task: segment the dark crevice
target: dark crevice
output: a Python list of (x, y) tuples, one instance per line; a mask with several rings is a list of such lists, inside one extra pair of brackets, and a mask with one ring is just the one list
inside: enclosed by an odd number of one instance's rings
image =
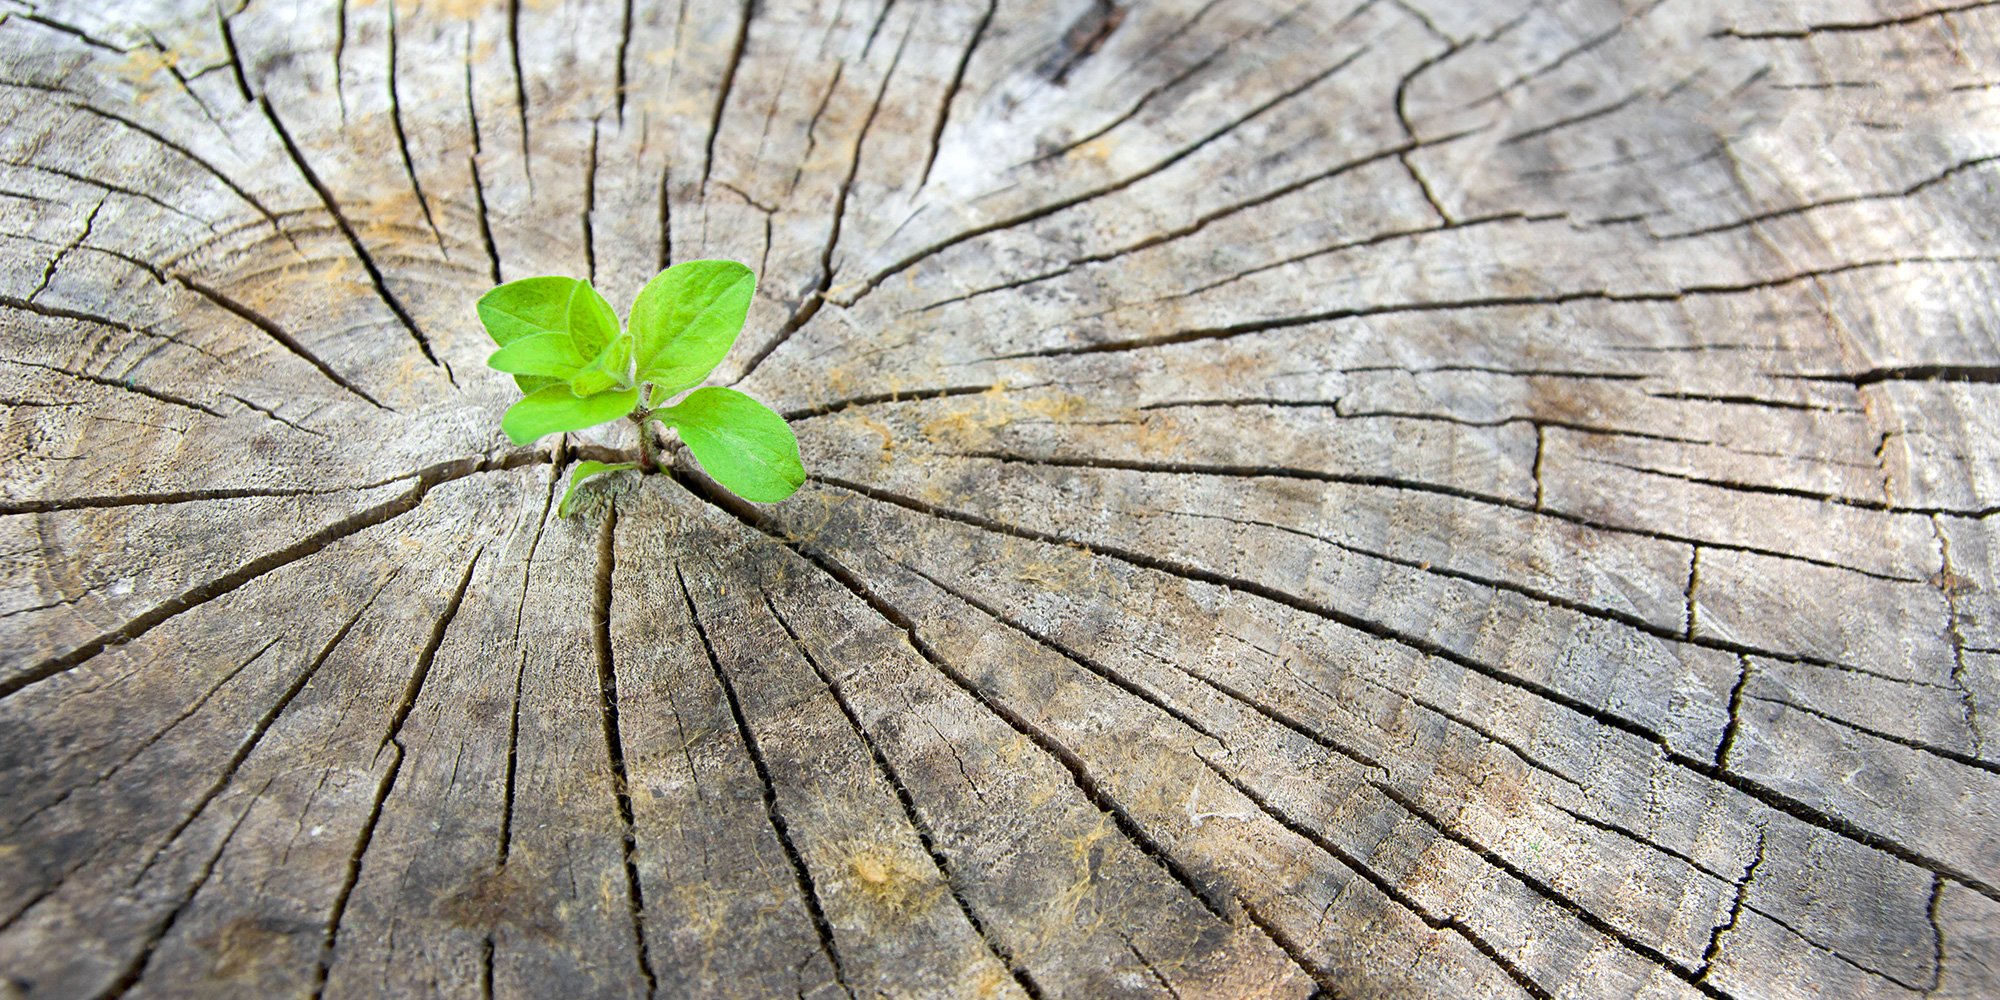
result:
[(1831, 207), (1876, 201), (1907, 199), (1962, 172), (1999, 161), (2000, 155), (1989, 155), (1959, 162), (1934, 175), (1922, 179), (1898, 191), (1886, 191), (1834, 197), (1754, 214), (1734, 221), (1685, 231), (1655, 235), (1655, 239), (1664, 241), (1684, 239), (1715, 234), (1755, 226), (1765, 222), (1799, 215)]
[(508, 0), (508, 21), (507, 30), (509, 54), (513, 73), (517, 106), (517, 118), (520, 131), (520, 148), (524, 173), (531, 193), (533, 188), (530, 131), (530, 108), (523, 67), (520, 37), (520, 21), (522, 0)]
[(72, 37), (90, 47), (120, 55), (129, 55), (136, 48), (121, 45), (99, 38), (82, 29), (63, 21), (57, 20), (32, 10), (27, 11), (15, 10), (6, 13), (11, 17), (17, 17), (26, 22), (35, 24)]
[(310, 365), (335, 385), (379, 409), (392, 410), (333, 368), (290, 333), (271, 319), (213, 287), (184, 275), (174, 274), (167, 277), (252, 325), (288, 351)]
[[(248, 487), (140, 494), (86, 496), (37, 500), (0, 502), (0, 514), (39, 513), (131, 506), (162, 505), (193, 502), (248, 498), (317, 496), (366, 491), (397, 482), (422, 476), (431, 467), (351, 484), (302, 487)], [(533, 453), (516, 453), (503, 459), (505, 469), (537, 460)]]
[(151, 928), (141, 949), (116, 980), (97, 996), (101, 1000), (115, 1000), (127, 994), (143, 977), (159, 946), (172, 931), (185, 911), (209, 881), (237, 831), (253, 810), (247, 802), (205, 863), (187, 892), (167, 914)]
[(1190, 517), (1218, 519), (1229, 523), (1270, 529), (1313, 540), (1361, 557), (1389, 563), (1426, 574), (1468, 583), (1491, 590), (1519, 595), (1541, 604), (1604, 621), (1614, 622), (1655, 637), (1677, 642), (1695, 642), (1681, 630), (1654, 622), (1630, 612), (1594, 605), (1514, 581), (1442, 566), (1430, 561), (1394, 555), (1345, 542), (1331, 536), (1279, 523), (1211, 514), (1173, 510), (1160, 512)]
[[(636, 827), (619, 718), (618, 688), (610, 621), (616, 563), (615, 534), (618, 517), (615, 506), (609, 510), (599, 532), (592, 614), (600, 713), (616, 807), (621, 825), (621, 849), (629, 913), (638, 969), (646, 983), (648, 996), (658, 992), (659, 984), (651, 962), (645, 926), (645, 907), (636, 858)], [(510, 751), (510, 779), (513, 769)]]
[(912, 792), (882, 752), (875, 738), (862, 723), (847, 697), (842, 685), (817, 659), (766, 591), (762, 595), (768, 609), (802, 657), (822, 681), (854, 731), (866, 747), (875, 765), (892, 789), (921, 845), (942, 877), (957, 907), (968, 923), (1031, 1000), (1040, 1000), (1045, 995), (1028, 970), (1020, 965), (1009, 948), (995, 938), (979, 918), (965, 895), (961, 876), (955, 878), (951, 864), (937, 843), (934, 833), (918, 811)]
[(1523, 86), (1554, 72), (1578, 57), (1585, 55), (1610, 42), (1633, 24), (1646, 17), (1666, 1), (1655, 0), (1641, 9), (1622, 17), (1611, 28), (1585, 39), (1548, 62), (1522, 75), (1516, 77), (1495, 91), (1467, 105), (1467, 109), (1480, 107), (1502, 98)]
[(254, 100), (239, 50), (233, 35), (229, 17), (222, 12), (219, 2), (216, 7), (216, 18), (219, 32), (234, 79), (244, 103), (249, 103)]
[(1943, 515), (1974, 519), (1984, 518), (2000, 512), (2000, 506), (1965, 510), (1944, 508), (1904, 506), (1866, 498), (1852, 497), (1819, 491), (1760, 483), (1748, 483), (1638, 466), (1606, 459), (1586, 458), (1587, 461), (1645, 475), (1657, 476), (1738, 493), (1788, 497), (1888, 514)]
[(738, 69), (744, 58), (753, 19), (756, 14), (758, 0), (743, 0), (740, 18), (727, 65), (717, 91), (709, 132), (705, 142), (701, 186), (705, 189), (713, 169), (715, 148)]
[(1167, 703), (1165, 699), (1110, 667), (1027, 626), (991, 604), (955, 588), (912, 564), (891, 558), (896, 564), (987, 617), (1112, 685), (1119, 690), (1166, 715), (1195, 733), (1226, 747), (1228, 743), (1186, 712)]
[(1865, 32), (1908, 25), (1931, 19), (2000, 5), (2000, 0), (1973, 0), (1945, 7), (1922, 10), (1898, 16), (1866, 21), (1845, 21), (1814, 24), (1797, 29), (1769, 30), (1743, 30), (1732, 27), (1715, 31), (1708, 37), (1750, 40), (1768, 40), (1775, 39), (1798, 40), (1807, 39), (1817, 34)]
[(235, 393), (229, 393), (229, 397), (248, 409), (291, 429), (330, 441), (331, 437), (324, 433), (305, 426), (298, 422), (279, 415), (274, 409), (264, 406)]
[(1940, 758), (1964, 766), (2000, 775), (2000, 763), (1983, 760), (1975, 756), (1916, 739), (1894, 734), (1784, 699), (1750, 694), (1743, 696), (1752, 700), (1781, 706), (1811, 716), (1852, 731)]
[(762, 799), (768, 821), (792, 869), (801, 899), (817, 932), (822, 951), (828, 959), (835, 982), (852, 998), (853, 992), (846, 981), (841, 957), (831, 923), (825, 913), (812, 875), (790, 833), (789, 826), (778, 804), (775, 784), (759, 740), (747, 721), (733, 683), (723, 668), (704, 627), (680, 568), (676, 563), (674, 573), (685, 603), (689, 620), (701, 641), (714, 675), (725, 697), (740, 738), (762, 784)]
[(1499, 145), (1510, 145), (1541, 137), (1566, 128), (1616, 113), (1628, 107), (1640, 99), (1649, 95), (1649, 91), (1641, 90), (1633, 93), (1618, 101), (1538, 126), (1502, 139)]
[[(1276, 200), (1310, 186), (1427, 145), (1439, 145), (1463, 138), (1471, 132), (1460, 132), (1425, 143), (1407, 143), (1341, 163), (1329, 169), (1287, 183), (1243, 201), (1232, 203), (1199, 216), (1189, 223), (1148, 236), (1121, 247), (1072, 259), (1056, 269), (980, 288), (922, 306), (916, 311), (927, 312), (994, 292), (1015, 289), (1066, 275), (1086, 266), (1105, 263), (1193, 235), (1217, 221)], [(1504, 215), (1387, 233), (1311, 252), (1273, 264), (1261, 266), (1167, 298), (1189, 297), (1275, 266), (1341, 250), (1374, 245), (1395, 239), (1495, 221), (1542, 218), (1510, 213)]]
[(1404, 149), (1397, 153), (1397, 159), (1432, 211), (1445, 226), (1454, 225), (1454, 220), (1412, 161), (1411, 155), (1421, 142), (1418, 132), (1408, 113), (1407, 106), (1408, 90), (1417, 77), (1461, 51), (1462, 44), (1450, 39), (1437, 30), (1425, 16), (1404, 4), (1398, 3), (1398, 7), (1419, 21), (1429, 33), (1447, 43), (1443, 50), (1421, 62), (1400, 78), (1394, 92), (1392, 106), (1399, 125), (1408, 141)]
[(1850, 408), (1830, 406), (1811, 402), (1773, 399), (1739, 394), (1687, 392), (1681, 391), (1648, 391), (1647, 395), (1653, 398), (1682, 401), (1710, 402), (1734, 405), (1744, 405), (1768, 408), (1817, 412), (1844, 413), (1859, 412)]
[(950, 82), (941, 98), (935, 124), (930, 137), (929, 153), (920, 176), (918, 191), (926, 185), (940, 150), (941, 141), (949, 119), (951, 107), (961, 88), (971, 59), (996, 13), (998, 0), (988, 0), (987, 6), (960, 55)]
[[(1798, 927), (1770, 912), (1753, 905), (1746, 904), (1743, 909), (1756, 914), (1799, 939), (1809, 947), (1838, 961), (1868, 976), (1881, 979), (1908, 993), (1928, 995), (1923, 986), (1903, 980), (1887, 973), (1865, 965), (1833, 948), (1815, 940)], [(1941, 884), (1941, 877), (1933, 874), (1933, 886)]]
[[(988, 617), (1088, 671), (1166, 715), (1198, 734), (1226, 747), (1229, 742), (1184, 711), (1167, 703), (1165, 699), (1110, 667), (1052, 637), (1030, 627), (991, 604), (950, 585), (910, 563), (891, 557), (891, 561)], [(1387, 773), (1385, 766), (1365, 752), (1346, 745), (1234, 687), (1191, 670), (1175, 662), (1168, 664), (1180, 673), (1253, 710), (1268, 720), (1325, 749), (1333, 752), (1364, 768)]]
[[(155, 729), (151, 735), (134, 745), (114, 763), (91, 776), (68, 787), (60, 795), (33, 808), (9, 818), (0, 834), (11, 834), (25, 827), (40, 815), (60, 807), (80, 791), (103, 785), (106, 780), (117, 774), (174, 730), (201, 711), (217, 692), (232, 682), (280, 641), (284, 636), (274, 636), (249, 656), (221, 674), (171, 720)], [(165, 840), (170, 841), (179, 833), (178, 829)]]
[(996, 388), (996, 384), (988, 384), (906, 391), (894, 391), (853, 396), (826, 403), (786, 411), (782, 414), (787, 421), (794, 422), (840, 413), (850, 409), (886, 403), (911, 402), (949, 397), (990, 393)]
[(1098, 52), (1122, 22), (1128, 11), (1111, 0), (1092, 0), (1091, 5), (1066, 30), (1058, 43), (1056, 52), (1036, 71), (1057, 87), (1065, 86), (1069, 74), (1084, 60)]
[(769, 341), (748, 360), (738, 381), (748, 377), (765, 360), (816, 315), (827, 299), (835, 274), (834, 256), (840, 239), (848, 198), (860, 170), (865, 144), (898, 66), (911, 32), (906, 29), (877, 90), (869, 111), (858, 132), (848, 168), (832, 207), (829, 234), (820, 254), (818, 280), (802, 302)]
[(894, 627), (904, 632), (912, 648), (967, 694), (1062, 766), (1085, 799), (1113, 822), (1121, 834), (1213, 916), (1227, 923), (1226, 911), (1211, 888), (1198, 881), (1128, 816), (1123, 807), (1108, 797), (1078, 755), (1010, 707), (996, 699), (946, 659), (920, 634), (914, 621), (867, 586), (855, 573), (826, 553), (791, 537), (768, 521), (754, 507), (721, 489), (698, 473), (679, 467), (669, 470), (674, 479), (697, 496), (791, 549), (859, 597)]
[(458, 459), (421, 469), (409, 490), (399, 497), (348, 516), (291, 545), (269, 553), (152, 608), (123, 625), (87, 641), (65, 653), (47, 659), (0, 680), (0, 700), (24, 688), (73, 669), (109, 647), (131, 642), (161, 623), (188, 610), (217, 599), (258, 578), (314, 554), (340, 540), (414, 510), (432, 487), (477, 473), (512, 468), (538, 460), (537, 454), (525, 451), (499, 460), (480, 458)]
[(1686, 853), (1659, 843), (1621, 824), (1598, 819), (1556, 803), (1554, 808), (1587, 826), (1617, 835), (1631, 842), (1672, 858), (1694, 870), (1722, 881), (1729, 881), (1728, 876), (1701, 863)]
[[(1651, 727), (1594, 705), (1535, 680), (1517, 676), (1422, 637), (1257, 582), (1171, 562), (1149, 554), (1093, 543), (1089, 550), (1129, 564), (1265, 599), (1403, 646), (1531, 694), (1610, 729), (1622, 731), (1654, 745), (1658, 754), (1669, 762), (1726, 785), (1795, 818), (1889, 854), (1928, 871), (1944, 874), (1999, 902), (2000, 890), (1948, 863), (1920, 853), (1889, 838), (1867, 830), (1752, 779), (1682, 753)], [(857, 483), (820, 476), (817, 481), (911, 511), (1033, 541), (1064, 545), (1081, 544), (1065, 537), (942, 508)], [(1771, 658), (1851, 670), (1858, 668), (1812, 662), (1804, 658), (1760, 653)], [(1732, 644), (1716, 642), (1716, 647), (1728, 649)]]
[(297, 250), (297, 245), (279, 222), (277, 216), (260, 200), (215, 166), (188, 148), (154, 129), (112, 112), (105, 111), (88, 104), (79, 102), (71, 105), (76, 109), (137, 132), (194, 164), (213, 177), (257, 211), (276, 233), (285, 239)]
[(1026, 224), (1078, 205), (1119, 192), (1171, 167), (1275, 107), (1309, 90), (1365, 55), (1369, 50), (1365, 45), (1299, 84), (1272, 97), (1191, 143), (1130, 175), (1024, 212), (972, 228), (916, 251), (867, 278), (843, 305), (850, 306), (890, 278), (926, 259), (954, 246), (990, 233)]
[[(143, 201), (208, 228), (213, 232), (216, 228), (215, 223), (189, 212), (185, 209), (171, 204), (152, 194), (138, 189), (91, 177), (62, 167), (37, 163), (3, 160), (4, 165), (45, 173), (107, 192), (112, 192)], [(22, 193), (7, 192), (8, 196), (47, 203), (53, 200), (39, 196)]]
[(1184, 1000), (1181, 994), (1155, 964), (1141, 952), (1129, 936), (1121, 932), (1119, 936), (1125, 943), (1128, 951), (1142, 966), (1152, 978), (1173, 1000)]
[[(1279, 808), (1244, 782), (1201, 755), (1197, 754), (1207, 769), (1248, 799), (1262, 812), (1287, 830), (1304, 839), (1364, 880), (1402, 909), (1410, 913), (1433, 930), (1448, 930), (1465, 940), (1491, 961), (1524, 990), (1539, 1000), (1553, 1000), (1553, 994), (1534, 980), (1473, 928), (1457, 917), (1438, 914), (1323, 834)], [(1371, 786), (1381, 789), (1387, 786), (1371, 781)]]
[[(1513, 295), (1345, 307), (1311, 313), (1251, 320), (1221, 326), (1190, 329), (1162, 334), (1001, 354), (987, 360), (1005, 360), (1130, 351), (1200, 341), (1216, 341), (1301, 326), (1374, 316), (1510, 308), (1560, 307), (1581, 302), (1630, 303), (1677, 303), (1692, 297), (1754, 293), (1857, 270), (1922, 263), (1993, 263), (1991, 258), (1976, 256), (1934, 256), (1862, 261), (1749, 282), (1708, 284), (1668, 290), (1625, 292), (1595, 289), (1532, 295)], [(1958, 380), (2000, 381), (2000, 368), (1962, 370), (1985, 376)], [(1855, 382), (1864, 376), (1790, 376)]]
[[(1536, 510), (1531, 500), (1524, 500), (1432, 482), (1388, 476), (1274, 466), (1141, 461), (1094, 457), (1033, 456), (991, 451), (960, 452), (956, 457), (1019, 464), (1231, 478), (1274, 478), (1333, 483), (1429, 494), (1530, 513), (1594, 530), (1723, 551), (1743, 552), (1833, 569), (1894, 582), (1920, 582), (1907, 578), (1882, 574), (1828, 560), (1776, 550), (1609, 523), (1554, 507)], [(1779, 659), (1798, 660), (1836, 669), (1859, 670), (1850, 665), (1747, 647), (1719, 637), (1696, 640), (1726, 650), (1756, 652)]]
[(27, 301), (34, 301), (46, 290), (62, 262), (90, 236), (106, 199), (101, 196), (86, 216), (84, 224), (78, 234), (53, 254), (47, 262), (37, 283), (27, 296)]
[[(87, 372), (77, 371), (38, 362), (10, 358), (0, 360), (5, 363), (40, 369), (91, 383), (132, 393), (160, 402), (180, 407), (224, 420), (227, 416), (220, 411), (201, 403), (142, 385), (129, 378), (121, 379)], [(0, 504), (0, 513), (13, 513), (9, 508), (12, 504)], [(20, 503), (31, 504), (37, 501), (21, 501)]]
[[(1226, 39), (1202, 58), (1150, 88), (1121, 113), (1106, 123), (1035, 157), (1026, 166), (1060, 158), (1110, 132), (1138, 115), (1151, 101), (1193, 78), (1250, 37), (1251, 32), (1245, 31)], [(1175, 32), (1165, 37), (1172, 39), (1185, 37), (1220, 1), (1209, 0)], [(1282, 27), (1306, 7), (1309, 0), (1304, 0), (1263, 26), (1255, 34), (1266, 35)], [(1162, 40), (1134, 58), (1131, 66), (1150, 66), (1166, 42)], [(1371, 5), (1364, 3), (1340, 23), (1336, 28), (1350, 22)]]
[[(806, 121), (806, 151), (798, 160), (798, 166), (792, 167), (792, 181), (784, 187), (784, 200), (789, 200), (798, 189), (798, 183), (806, 174), (806, 164), (812, 163), (812, 155), (820, 144), (820, 118), (826, 117), (826, 107), (834, 101), (834, 92), (840, 91), (840, 79), (848, 70), (848, 62), (844, 60), (834, 60), (834, 74), (826, 82), (826, 90), (820, 93), (820, 104), (812, 109), (812, 120)], [(749, 194), (744, 194), (744, 200), (750, 200)]]
[(1933, 956), (1933, 971), (1930, 984), (1920, 991), (1927, 997), (1934, 994), (1943, 984), (1945, 958), (1944, 953), (1944, 931), (1939, 919), (1939, 912), (1944, 886), (1944, 877), (1934, 874), (1932, 888), (1926, 909), (1927, 919), (1932, 931)]
[(1417, 227), (1392, 230), (1316, 248), (1256, 266), (1167, 297), (1161, 301), (1188, 298), (1272, 270), (1328, 255), (1383, 245), (1388, 243), (1497, 223), (1516, 222), (1534, 223), (1559, 221), (1566, 217), (1559, 214), (1532, 215), (1511, 211), (1496, 214)]
[(614, 90), (617, 118), (622, 130), (628, 89), (628, 57), (634, 26), (634, 0), (624, 0), (619, 42), (616, 50)]
[(364, 859), (406, 756), (400, 737), (401, 730), (413, 710), (449, 627), (461, 606), (483, 549), (475, 552), (447, 605), (435, 622), (431, 635), (421, 652), (377, 751), (377, 761), (385, 750), (393, 752), (376, 789), (369, 813), (353, 845), (342, 883), (337, 891), (323, 929), (311, 993), (313, 1000), (323, 1000), (333, 962), (337, 956), (338, 939), (346, 908), (359, 882)]
[(473, 191), (483, 244), (489, 258), (491, 280), (497, 285), (503, 282), (500, 258), (491, 223), (489, 210), (477, 154), (467, 154), (468, 165), (473, 184)]
[(1931, 518), (1933, 531), (1939, 543), (1940, 555), (1940, 570), (1928, 581), (1943, 597), (1946, 603), (1946, 626), (1944, 631), (1953, 651), (1953, 663), (1950, 675), (1951, 684), (1959, 696), (1963, 723), (1969, 736), (1974, 757), (1985, 753), (1985, 739), (1972, 690), (1966, 683), (1966, 655), (1969, 650), (1965, 632), (1966, 627), (1979, 624), (1977, 616), (1961, 607), (1961, 599), (1977, 585), (1955, 572), (1950, 535), (1946, 532), (1941, 518), (1935, 515)]
[(246, 738), (239, 745), (217, 778), (162, 841), (160, 847), (134, 877), (130, 886), (136, 888), (169, 845), (185, 831), (228, 786), (267, 733), (301, 692), (308, 686), (322, 666), (401, 571), (396, 569), (371, 593), (369, 597), (320, 650), (273, 705), (257, 721)]
[[(1441, 703), (1410, 690), (1401, 689), (1375, 678), (1360, 675), (1359, 679), (1399, 699), (1431, 712), (1452, 724), (1463, 728), (1490, 743), (1503, 748), (1529, 767), (1579, 790), (1585, 789), (1585, 783), (1567, 771), (1551, 763), (1518, 742)], [(1383, 775), (1387, 777), (1387, 769), (1383, 768)]]
[(1314, 981), (1318, 988), (1307, 1000), (1338, 1000), (1343, 996), (1338, 987), (1340, 977), (1314, 959), (1310, 950), (1303, 946), (1277, 923), (1266, 916), (1253, 904), (1239, 896), (1237, 900), (1246, 919), (1280, 950), (1292, 964)]
[(1549, 901), (1587, 926), (1617, 943), (1627, 950), (1666, 970), (1709, 997), (1725, 998), (1729, 995), (1705, 982), (1698, 970), (1689, 969), (1646, 942), (1617, 927), (1539, 878), (1521, 869), (1500, 855), (1433, 816), (1412, 798), (1386, 783), (1370, 782), (1373, 787), (1447, 839), (1476, 855), (1490, 866), (1503, 872), (1541, 898)]
[(345, 98), (343, 80), (343, 56), (347, 41), (347, 12), (348, 0), (336, 0), (335, 37), (332, 49), (333, 75), (333, 86), (338, 104), (340, 120), (344, 128), (347, 121), (347, 109)]
[(1724, 937), (1735, 928), (1744, 909), (1749, 888), (1756, 872), (1764, 861), (1767, 842), (1767, 831), (1760, 827), (1757, 844), (1753, 855), (1735, 885), (1735, 896), (1727, 921), (1712, 928), (1710, 938), (1696, 973), (1698, 978), (1704, 980), (1712, 970), (1714, 961), (1720, 952)]
[(872, 47), (897, 0), (884, 0), (872, 24), (863, 47), (862, 59), (866, 59), (872, 51)]
[[(1965, 364), (1919, 364), (1904, 366), (1877, 367), (1846, 374), (1797, 374), (1776, 376), (1811, 381), (1844, 383), (1859, 387), (1888, 382), (1963, 383), (2000, 384), (2000, 366)], [(1981, 258), (1941, 258), (1941, 260), (1989, 262)]]
[[(442, 254), (448, 261), (449, 251), (437, 226), (430, 202), (417, 175), (403, 119), (398, 83), (397, 3), (392, 0), (387, 9), (387, 34), (386, 38), (387, 80), (391, 122), (403, 165), (422, 214)], [(251, 98), (246, 84), (244, 97), (247, 103)]]
[(268, 97), (259, 97), (259, 103), (266, 117), (302, 176), (313, 189), (362, 264), (377, 294), (416, 342), (424, 356), (435, 366), (442, 368), (454, 386), (456, 382), (449, 367), (437, 357), (427, 337), (401, 302), (387, 286), (384, 276), (330, 191), (312, 169), (278, 116)]
[(597, 258), (595, 245), (593, 217), (596, 197), (597, 175), (599, 163), (600, 122), (593, 118), (591, 140), (588, 152), (587, 168), (584, 177), (584, 200), (581, 216), (581, 226), (586, 266), (587, 280), (594, 284), (597, 279)]
[(1742, 699), (1752, 672), (1751, 660), (1748, 655), (1739, 655), (1739, 675), (1730, 693), (1727, 703), (1727, 720), (1718, 742), (1712, 765), (1718, 769), (1726, 769), (1729, 765), (1729, 755), (1740, 727)]

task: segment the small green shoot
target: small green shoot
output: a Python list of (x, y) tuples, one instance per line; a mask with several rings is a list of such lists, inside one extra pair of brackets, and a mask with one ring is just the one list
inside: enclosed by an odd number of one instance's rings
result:
[(563, 519), (572, 516), (579, 500), (578, 488), (595, 477), (638, 468), (638, 463), (606, 463), (588, 460), (578, 461), (573, 469), (569, 483), (557, 507), (557, 515)]
[[(659, 470), (654, 424), (675, 429), (704, 471), (720, 485), (747, 500), (770, 504), (786, 499), (802, 485), (805, 476), (796, 437), (781, 416), (742, 392), (716, 386), (692, 390), (723, 360), (741, 331), (756, 286), (753, 272), (734, 261), (700, 260), (677, 264), (654, 276), (636, 298), (625, 330), (609, 304), (586, 281), (556, 276), (522, 279), (493, 288), (477, 302), (479, 318), (500, 349), (489, 358), (489, 367), (513, 375), (524, 396), (504, 413), (501, 429), (517, 444), (526, 445), (547, 434), (580, 430), (624, 417), (638, 426), (640, 451), (638, 463), (578, 462), (558, 509), (559, 517), (573, 514), (578, 488), (591, 479), (634, 467), (648, 474)], [(679, 403), (666, 402), (686, 391)]]

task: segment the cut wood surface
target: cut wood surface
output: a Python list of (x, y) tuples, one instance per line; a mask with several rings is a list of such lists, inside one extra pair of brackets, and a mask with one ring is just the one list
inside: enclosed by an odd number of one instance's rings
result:
[[(0, 0), (0, 997), (2000, 997), (2000, 5), (1990, 0), (1363, 0), (228, 0)], [(793, 420), (811, 481), (782, 505), (748, 505), (719, 490), (684, 452), (563, 521), (552, 508), (571, 463), (633, 449), (629, 425), (513, 447), (498, 432), (513, 380), (492, 372), (472, 302), (495, 282), (551, 273), (587, 277), (622, 307), (661, 266), (701, 257), (743, 260), (761, 276), (745, 335), (712, 381), (742, 387)]]

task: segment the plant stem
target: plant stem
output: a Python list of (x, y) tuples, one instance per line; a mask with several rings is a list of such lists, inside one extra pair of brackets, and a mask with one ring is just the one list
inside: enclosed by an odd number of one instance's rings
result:
[(632, 417), (638, 432), (640, 457), (640, 468), (643, 474), (650, 474), (658, 471), (657, 446), (650, 424), (650, 412), (643, 414), (635, 413)]

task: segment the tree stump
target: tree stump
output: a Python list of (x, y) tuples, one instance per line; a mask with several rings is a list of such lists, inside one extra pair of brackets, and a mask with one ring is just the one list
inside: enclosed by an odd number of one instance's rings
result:
[[(2000, 6), (1986, 2), (1291, 0), (817, 2), (5, 0), (0, 6), (5, 591), (0, 591), (0, 997), (1801, 997), (2000, 996), (2000, 255)], [(793, 500), (765, 508), (723, 494), (684, 453), (560, 521), (551, 504), (573, 458), (632, 449), (629, 427), (510, 447), (497, 428), (515, 387), (493, 371), (471, 303), (495, 282), (548, 273), (588, 277), (622, 308), (659, 267), (695, 257), (743, 260), (762, 281), (744, 338), (713, 381), (742, 386), (794, 422), (813, 479)]]

